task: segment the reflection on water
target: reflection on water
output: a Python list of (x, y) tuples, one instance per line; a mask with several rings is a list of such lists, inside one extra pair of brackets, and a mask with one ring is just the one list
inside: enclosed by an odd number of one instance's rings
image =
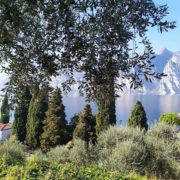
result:
[[(166, 96), (146, 95), (133, 95), (127, 94), (129, 95), (122, 95), (118, 98), (116, 103), (117, 119), (119, 125), (121, 121), (123, 125), (125, 125), (132, 109), (136, 101), (140, 100), (142, 103), (145, 109), (149, 122), (150, 123), (155, 123), (158, 119), (161, 114), (169, 112), (180, 112), (180, 95), (170, 96)], [(73, 113), (78, 113), (82, 111), (84, 106), (86, 103), (83, 97), (73, 96), (64, 96), (63, 100), (66, 107), (66, 111), (67, 119), (70, 120), (70, 118), (75, 114)], [(97, 111), (97, 107), (95, 103), (91, 103), (92, 108), (94, 113), (98, 112)]]

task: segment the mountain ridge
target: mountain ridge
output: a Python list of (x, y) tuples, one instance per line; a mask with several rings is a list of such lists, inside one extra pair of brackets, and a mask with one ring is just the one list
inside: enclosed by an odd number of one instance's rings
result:
[(155, 65), (154, 70), (157, 72), (163, 73), (167, 75), (168, 76), (164, 77), (160, 80), (155, 80), (153, 83), (145, 82), (143, 88), (140, 88), (136, 90), (131, 90), (127, 88), (125, 89), (129, 92), (135, 94), (145, 94), (164, 95), (173, 95), (180, 94), (180, 51), (176, 52), (173, 52), (165, 48), (158, 54), (156, 54), (156, 57), (152, 60), (152, 64), (154, 64)]
[[(144, 81), (144, 84), (142, 88), (139, 88), (135, 90), (131, 89), (130, 88), (130, 83), (127, 81), (125, 81), (126, 86), (124, 88), (124, 92), (118, 92), (118, 94), (128, 93), (135, 94), (142, 94), (167, 95), (171, 95), (180, 94), (180, 51), (176, 52), (171, 51), (166, 48), (165, 48), (160, 51), (160, 53), (156, 54), (156, 57), (152, 60), (152, 64), (156, 65), (154, 70), (157, 72), (166, 74), (167, 76), (162, 78), (161, 80), (156, 80), (152, 83), (151, 83)], [(64, 76), (60, 77), (52, 78), (52, 83), (51, 83), (54, 87), (58, 86), (66, 79), (68, 79)], [(0, 84), (0, 88), (2, 89), (4, 85), (8, 80), (8, 76), (4, 73), (1, 73)], [(76, 83), (72, 88), (73, 91), (69, 95), (77, 96), (79, 95), (78, 90), (78, 86)], [(82, 74), (78, 73), (75, 73), (75, 79), (78, 80), (82, 80)], [(119, 83), (123, 81), (120, 77), (118, 80)]]

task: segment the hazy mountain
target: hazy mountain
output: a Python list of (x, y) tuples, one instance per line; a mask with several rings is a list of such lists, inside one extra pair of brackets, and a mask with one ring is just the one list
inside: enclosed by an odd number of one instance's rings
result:
[[(166, 95), (180, 94), (180, 52), (172, 52), (167, 49), (163, 49), (159, 54), (157, 54), (155, 59), (153, 59), (153, 63), (155, 66), (155, 71), (160, 72), (167, 74), (167, 77), (165, 77), (161, 80), (157, 80), (152, 83), (151, 83), (144, 81), (144, 85), (142, 89), (134, 90), (130, 89), (130, 84), (126, 81), (125, 80), (126, 85), (124, 88), (124, 92), (126, 93), (141, 94), (149, 94)], [(57, 77), (52, 79), (52, 85), (55, 86), (60, 86), (61, 82), (67, 81), (67, 77), (63, 76), (65, 77)], [(8, 79), (7, 75), (3, 73), (0, 77), (0, 88), (2, 89), (4, 84), (6, 83)], [(75, 84), (72, 88), (73, 91), (69, 94), (73, 96), (77, 96), (79, 95), (78, 90), (78, 84)], [(75, 73), (75, 79), (78, 81), (82, 79), (82, 74), (78, 73)], [(123, 81), (119, 77), (119, 82)], [(118, 92), (121, 93), (123, 92)]]
[(167, 49), (163, 49), (160, 53), (156, 55), (156, 58), (152, 61), (155, 66), (155, 71), (160, 73), (162, 72), (166, 74), (167, 76), (160, 80), (156, 80), (152, 83), (146, 82), (144, 80), (144, 87), (140, 89), (136, 90), (130, 90), (128, 84), (125, 88), (128, 92), (136, 94), (136, 93), (141, 94), (150, 94), (163, 95), (167, 95), (180, 94), (180, 52), (172, 52)]
[(180, 52), (176, 52), (178, 53), (173, 53), (171, 57), (165, 65), (163, 71), (164, 73), (168, 75), (167, 77), (163, 78), (160, 82), (158, 86), (158, 93), (161, 94), (180, 94)]

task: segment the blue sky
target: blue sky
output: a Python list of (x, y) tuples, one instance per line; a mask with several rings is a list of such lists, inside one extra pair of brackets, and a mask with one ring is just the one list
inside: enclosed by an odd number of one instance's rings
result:
[(176, 51), (180, 51), (180, 0), (154, 0), (155, 3), (159, 5), (167, 4), (169, 8), (169, 14), (166, 19), (168, 20), (172, 20), (177, 22), (177, 26), (176, 29), (172, 30), (171, 30), (168, 32), (164, 32), (163, 34), (159, 33), (158, 34), (157, 28), (150, 29), (148, 33), (148, 36), (151, 41), (153, 46), (156, 53), (160, 52), (162, 49), (166, 48), (174, 52)]

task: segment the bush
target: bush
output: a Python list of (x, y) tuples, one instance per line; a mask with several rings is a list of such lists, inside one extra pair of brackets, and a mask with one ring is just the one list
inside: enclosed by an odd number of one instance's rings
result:
[(37, 150), (35, 151), (34, 152), (34, 153), (27, 157), (27, 160), (28, 164), (35, 163), (33, 162), (41, 164), (48, 162), (47, 161), (46, 153), (45, 155), (41, 150)]
[(158, 144), (163, 143), (165, 150), (168, 151), (169, 155), (167, 156), (173, 156), (179, 163), (180, 161), (180, 138), (177, 133), (176, 130), (175, 126), (168, 125), (168, 124), (161, 123), (159, 124), (150, 130), (147, 134), (147, 135), (151, 140), (152, 142), (156, 142), (155, 146), (156, 145), (158, 141)]
[[(96, 145), (77, 139), (71, 142), (70, 145), (63, 146), (59, 146), (50, 150), (47, 154), (44, 154), (40, 151), (35, 151), (28, 159), (27, 163), (25, 163), (25, 153), (22, 145), (14, 140), (3, 143), (0, 147), (0, 151), (2, 159), (0, 159), (0, 179), (77, 179), (127, 179), (125, 178), (134, 179), (142, 179), (139, 176), (135, 177), (133, 173), (147, 176), (149, 178), (156, 177), (159, 179), (178, 179), (180, 176), (180, 138), (174, 127), (166, 124), (159, 124), (147, 132), (136, 128), (111, 127), (107, 130), (101, 133), (98, 138), (98, 142)], [(130, 174), (132, 176), (122, 176), (123, 173)], [(23, 166), (19, 165), (24, 162)]]
[(68, 148), (64, 146), (58, 146), (56, 147), (51, 149), (47, 154), (48, 160), (51, 162), (63, 163), (70, 162), (70, 158), (69, 155), (70, 157), (70, 152)]
[(91, 143), (88, 143), (88, 144), (84, 141), (79, 139), (75, 139), (73, 142), (73, 146), (70, 150), (70, 160), (74, 165), (79, 166), (86, 166), (94, 164), (97, 164), (98, 156), (98, 154), (96, 146)]
[(145, 142), (146, 140), (146, 146), (148, 150), (148, 155), (147, 164), (144, 168), (144, 169), (148, 175), (150, 175), (152, 174), (160, 178), (165, 179), (171, 179), (171, 178), (175, 179), (179, 176), (178, 169), (178, 163), (173, 156), (172, 151), (173, 153), (173, 149), (170, 143), (165, 142), (163, 139), (156, 138), (151, 136), (147, 136)]
[(159, 121), (161, 123), (166, 123), (167, 124), (180, 126), (180, 118), (178, 114), (176, 113), (167, 113), (169, 114), (164, 114), (160, 116)]
[[(129, 179), (134, 180), (142, 179), (141, 177), (137, 175), (132, 174), (128, 176), (123, 175), (116, 171), (110, 171), (106, 169), (97, 167), (98, 166), (88, 167), (87, 168), (81, 167), (76, 167), (71, 164), (67, 163), (68, 164), (60, 164), (46, 163), (42, 164), (34, 163), (33, 164), (24, 166), (3, 166), (3, 170), (0, 165), (0, 176), (3, 180), (20, 179), (36, 179), (40, 180), (45, 179), (45, 180), (60, 179), (64, 180), (75, 179), (96, 180), (110, 180), (108, 179), (115, 180), (125, 180)], [(144, 177), (143, 179), (146, 180)]]
[(144, 167), (145, 167), (148, 154), (145, 146), (142, 145), (137, 142), (133, 142), (132, 140), (124, 140), (126, 141), (117, 143), (117, 146), (112, 150), (111, 154), (107, 154), (105, 162), (102, 158), (103, 167), (104, 166), (109, 169), (113, 170), (117, 170), (124, 173), (134, 172), (134, 171), (139, 173), (144, 174)]
[(4, 163), (9, 165), (14, 164), (23, 164), (25, 161), (26, 151), (25, 153), (25, 148), (22, 144), (15, 140), (11, 141), (11, 140), (4, 142), (0, 144), (0, 157)]
[(167, 125), (169, 124), (160, 123), (154, 127), (147, 133), (146, 138), (146, 143), (148, 147), (149, 151), (149, 157), (150, 155), (149, 161), (149, 165), (151, 165), (151, 167), (146, 167), (148, 172), (151, 172), (156, 175), (159, 176), (165, 177), (171, 179), (169, 178), (178, 179), (176, 178), (180, 176), (180, 165), (179, 161), (180, 155), (180, 140), (178, 137), (175, 126)]
[(114, 126), (110, 126), (109, 129), (101, 133), (98, 137), (98, 144), (100, 147), (101, 148), (107, 148), (111, 150), (112, 149), (115, 147), (116, 147), (117, 143), (122, 142), (128, 140), (133, 140), (135, 142), (142, 141), (142, 140), (144, 136), (144, 131), (139, 129), (140, 128), (120, 127), (118, 128)]
[(170, 178), (176, 179), (179, 175), (179, 164), (178, 160), (179, 152), (178, 148), (179, 140), (176, 133), (174, 128), (163, 124), (155, 127), (147, 133), (145, 133), (139, 129), (110, 127), (108, 130), (100, 134), (98, 138), (99, 158), (99, 165), (100, 165), (110, 170), (116, 170), (122, 173), (136, 172), (142, 175), (155, 176), (159, 178), (165, 179)]
[(48, 154), (47, 152), (47, 157), (50, 163), (51, 162), (62, 163), (66, 163), (70, 162), (76, 166), (86, 166), (91, 165), (96, 163), (97, 164), (98, 157), (97, 156), (96, 146), (95, 146), (91, 143), (88, 144), (82, 140), (78, 139), (76, 139), (72, 142), (71, 143), (71, 148), (70, 148), (67, 146), (57, 146), (56, 148), (52, 148)]
[(157, 138), (161, 140), (162, 139), (166, 142), (171, 142), (177, 140), (177, 135), (175, 127), (171, 125), (160, 123), (161, 124), (156, 125), (151, 129), (148, 131), (147, 135), (152, 137)]

